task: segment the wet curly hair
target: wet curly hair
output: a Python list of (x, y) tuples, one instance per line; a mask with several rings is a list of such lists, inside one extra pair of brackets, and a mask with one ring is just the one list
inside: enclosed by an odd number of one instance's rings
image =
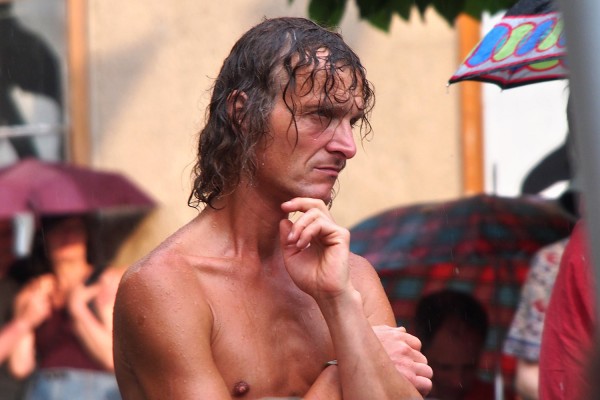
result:
[(268, 119), (276, 100), (276, 96), (281, 95), (292, 116), (291, 124), (295, 125), (294, 117), (297, 107), (289, 93), (295, 93), (299, 73), (311, 71), (306, 81), (302, 80), (302, 89), (312, 89), (317, 81), (317, 72), (326, 70), (325, 83), (318, 87), (323, 91), (322, 101), (330, 103), (334, 101), (342, 102), (348, 99), (333, 95), (340, 81), (340, 70), (351, 71), (352, 81), (346, 92), (361, 90), (364, 103), (364, 113), (358, 124), (362, 139), (371, 132), (368, 116), (374, 104), (374, 95), (372, 85), (366, 78), (366, 72), (357, 55), (344, 41), (340, 34), (303, 18), (282, 17), (265, 20), (248, 31), (239, 39), (224, 62), (212, 88), (212, 96), (206, 111), (206, 124), (200, 133), (197, 151), (197, 161), (191, 173), (194, 177), (192, 191), (188, 199), (188, 205), (196, 208), (202, 203), (214, 208), (214, 201), (234, 190), (244, 173), (251, 178), (257, 172), (256, 147), (268, 133)]

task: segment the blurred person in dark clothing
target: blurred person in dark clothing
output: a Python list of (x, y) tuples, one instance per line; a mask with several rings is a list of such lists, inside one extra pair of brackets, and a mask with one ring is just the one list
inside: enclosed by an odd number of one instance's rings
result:
[[(488, 331), (489, 322), (486, 310), (477, 300), (468, 293), (449, 289), (445, 289), (425, 295), (417, 304), (414, 322), (415, 335), (422, 340), (422, 350), (433, 370), (432, 389), (426, 399), (445, 400), (494, 400), (494, 384), (483, 381), (478, 376), (479, 361), (483, 351)], [(510, 390), (506, 390), (504, 400), (514, 399), (514, 395)]]

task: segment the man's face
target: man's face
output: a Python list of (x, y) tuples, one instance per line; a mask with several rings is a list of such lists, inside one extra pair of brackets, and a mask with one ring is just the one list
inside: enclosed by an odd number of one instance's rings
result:
[(284, 201), (294, 197), (310, 197), (330, 202), (333, 187), (347, 160), (356, 155), (356, 146), (353, 134), (353, 126), (363, 115), (363, 101), (362, 86), (353, 91), (348, 90), (353, 78), (352, 72), (347, 68), (338, 70), (335, 84), (326, 97), (322, 88), (328, 73), (323, 69), (316, 72), (314, 84), (309, 83), (311, 69), (298, 74), (296, 86), (288, 95), (287, 104), (296, 103), (295, 122), (282, 97), (279, 94), (269, 119), (269, 135), (261, 144), (258, 154), (258, 165), (255, 184), (263, 191), (272, 193), (273, 198)]

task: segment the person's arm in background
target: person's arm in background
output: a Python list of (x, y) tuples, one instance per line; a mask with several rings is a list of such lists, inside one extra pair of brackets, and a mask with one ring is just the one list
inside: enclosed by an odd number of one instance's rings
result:
[[(34, 280), (25, 286), (18, 294), (15, 300), (14, 313), (14, 326), (9, 327), (10, 330), (6, 333), (6, 342), (1, 346), (9, 346), (7, 355), (9, 369), (12, 375), (18, 378), (22, 378), (26, 377), (32, 373), (36, 366), (35, 343), (35, 328), (48, 317), (51, 311), (51, 304), (49, 295), (54, 285), (54, 279), (49, 275), (44, 275)], [(18, 335), (17, 340), (12, 342), (16, 335)]]
[[(96, 360), (105, 368), (110, 371), (114, 370), (114, 363), (112, 353), (113, 340), (112, 336), (113, 324), (113, 310), (117, 288), (122, 272), (111, 267), (103, 273), (98, 283), (88, 286), (81, 285), (74, 290), (69, 297), (68, 308), (73, 321), (73, 327), (80, 341), (92, 356)], [(89, 306), (90, 301), (93, 302), (94, 312)]]
[(538, 250), (531, 261), (527, 277), (522, 287), (518, 307), (511, 324), (504, 346), (504, 353), (517, 359), (514, 384), (516, 392), (523, 400), (537, 400), (539, 396), (539, 355), (546, 312), (560, 263), (568, 238), (566, 238), (545, 246)]
[(32, 296), (29, 301), (23, 301), (24, 298), (20, 299), (18, 306), (19, 309), (14, 318), (4, 324), (0, 331), (0, 363), (4, 362), (9, 356), (19, 341), (26, 335), (34, 330), (39, 324), (45, 320), (51, 311), (49, 302), (45, 299), (38, 296)]
[(519, 359), (517, 361), (515, 381), (515, 389), (521, 400), (537, 400), (539, 397), (538, 393), (539, 383), (539, 363), (526, 361), (527, 360)]

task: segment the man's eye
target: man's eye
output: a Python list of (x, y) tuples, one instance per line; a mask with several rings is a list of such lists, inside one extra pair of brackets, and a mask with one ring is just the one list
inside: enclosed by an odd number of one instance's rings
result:
[(332, 111), (327, 109), (319, 109), (315, 111), (315, 114), (320, 117), (323, 118), (331, 119), (333, 115)]

